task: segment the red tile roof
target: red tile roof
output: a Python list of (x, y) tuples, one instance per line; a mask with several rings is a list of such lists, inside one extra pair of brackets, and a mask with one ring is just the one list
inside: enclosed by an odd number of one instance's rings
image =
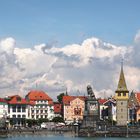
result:
[(0, 97), (0, 102), (7, 103), (7, 101), (5, 99), (1, 98)]
[(26, 96), (26, 98), (27, 98), (31, 101), (45, 100), (46, 100), (50, 103), (48, 104), (53, 104), (53, 102), (52, 98), (51, 98), (43, 91), (35, 90), (33, 90), (29, 92)]
[(8, 97), (10, 98), (8, 102), (10, 104), (31, 104), (31, 102), (27, 101), (18, 95), (16, 95)]
[(103, 104), (108, 100), (106, 99), (100, 99), (98, 100), (99, 104)]
[(54, 111), (55, 113), (59, 113), (60, 114), (61, 113), (62, 105), (59, 103), (54, 103)]
[(69, 105), (71, 101), (77, 98), (81, 99), (81, 100), (85, 101), (86, 97), (84, 96), (71, 96), (65, 95), (67, 96), (63, 96), (63, 104), (68, 105)]
[(136, 98), (139, 104), (140, 104), (140, 92), (136, 92), (135, 95)]

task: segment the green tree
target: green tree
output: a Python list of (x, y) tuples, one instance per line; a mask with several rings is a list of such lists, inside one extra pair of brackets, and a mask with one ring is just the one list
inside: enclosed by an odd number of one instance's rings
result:
[(63, 117), (54, 117), (52, 120), (52, 122), (64, 122), (64, 121)]
[(61, 103), (62, 103), (63, 96), (66, 95), (64, 93), (60, 93), (57, 97), (58, 102)]

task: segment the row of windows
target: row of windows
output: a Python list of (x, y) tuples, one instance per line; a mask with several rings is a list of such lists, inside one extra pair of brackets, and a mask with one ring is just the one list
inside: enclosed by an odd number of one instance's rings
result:
[[(47, 110), (36, 110), (36, 113), (47, 113)], [(32, 110), (32, 113), (35, 113), (35, 110)]]
[(17, 115), (12, 115), (13, 118), (25, 118), (27, 116), (23, 115), (19, 115), (15, 116)]
[(13, 106), (15, 107), (12, 107), (12, 112), (25, 112), (27, 110), (25, 109), (27, 108), (23, 107), (18, 106), (20, 107)]
[[(41, 118), (47, 118), (47, 115), (43, 116), (43, 115), (38, 116), (40, 115), (36, 115), (36, 119)], [(35, 117), (35, 115), (32, 115), (33, 120)]]
[(122, 93), (118, 93), (118, 96), (122, 96), (120, 95), (123, 94), (123, 96), (126, 96), (126, 93)]

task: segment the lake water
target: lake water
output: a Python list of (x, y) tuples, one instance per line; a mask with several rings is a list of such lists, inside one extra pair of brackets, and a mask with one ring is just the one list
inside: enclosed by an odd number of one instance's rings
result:
[(127, 140), (125, 139), (130, 140), (139, 140), (140, 138), (106, 138), (108, 137), (104, 138), (100, 138), (86, 137), (75, 137), (71, 136), (59, 135), (13, 135), (15, 136), (10, 136), (6, 138), (0, 138), (0, 140)]

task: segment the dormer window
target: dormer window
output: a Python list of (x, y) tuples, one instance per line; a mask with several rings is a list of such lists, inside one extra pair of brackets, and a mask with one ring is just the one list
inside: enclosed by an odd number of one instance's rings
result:
[(17, 102), (21, 102), (21, 98), (19, 97), (17, 97)]

